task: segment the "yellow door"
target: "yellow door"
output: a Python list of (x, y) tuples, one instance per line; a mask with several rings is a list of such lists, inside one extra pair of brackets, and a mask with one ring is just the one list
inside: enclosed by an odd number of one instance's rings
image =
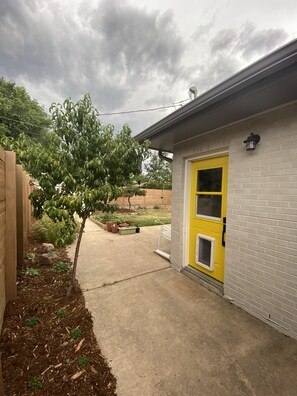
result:
[(191, 186), (190, 209), (189, 251), (189, 264), (195, 268), (222, 282), (224, 281), (224, 266), (225, 244), (226, 218), (227, 185), (228, 169), (228, 157), (220, 157), (211, 159), (194, 162), (192, 164)]

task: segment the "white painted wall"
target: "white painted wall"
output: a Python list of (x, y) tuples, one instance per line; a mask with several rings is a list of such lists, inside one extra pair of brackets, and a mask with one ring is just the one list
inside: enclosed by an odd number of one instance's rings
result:
[[(172, 241), (171, 254), (172, 266), (180, 270), (185, 260), (187, 249), (186, 237), (188, 196), (185, 190), (186, 166), (188, 159), (201, 155), (212, 155), (227, 149), (229, 153), (229, 174), (228, 183), (226, 247), (224, 292), (226, 297), (247, 311), (297, 339), (297, 102), (252, 118), (178, 145), (174, 147), (173, 180), (172, 228)], [(243, 142), (251, 132), (260, 133), (261, 141), (254, 152), (246, 152)]]

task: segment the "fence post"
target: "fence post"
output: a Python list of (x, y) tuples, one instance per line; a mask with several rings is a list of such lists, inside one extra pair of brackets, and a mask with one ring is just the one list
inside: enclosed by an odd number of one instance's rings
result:
[(22, 166), (17, 164), (16, 169), (16, 187), (17, 199), (16, 203), (17, 207), (17, 264), (18, 268), (23, 266), (24, 244), (24, 240), (23, 229), (24, 225), (23, 202), (23, 173)]
[(5, 191), (6, 184), (5, 181), (5, 153), (2, 147), (0, 147), (0, 331), (2, 327), (3, 316), (6, 302), (5, 281), (5, 215), (6, 205), (5, 198), (6, 200)]
[(17, 295), (16, 280), (17, 245), (16, 218), (16, 156), (14, 152), (8, 152), (7, 150), (5, 159), (6, 163), (6, 248), (6, 297), (7, 301), (15, 299)]

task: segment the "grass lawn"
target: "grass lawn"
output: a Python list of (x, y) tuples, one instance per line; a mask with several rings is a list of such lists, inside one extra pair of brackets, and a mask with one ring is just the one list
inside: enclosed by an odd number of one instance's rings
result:
[(138, 225), (139, 227), (156, 225), (169, 224), (171, 223), (171, 211), (164, 209), (159, 209), (143, 208), (134, 212), (128, 213), (118, 213), (108, 214), (99, 212), (92, 216), (95, 220), (105, 223), (108, 221), (123, 222), (130, 222), (134, 225)]

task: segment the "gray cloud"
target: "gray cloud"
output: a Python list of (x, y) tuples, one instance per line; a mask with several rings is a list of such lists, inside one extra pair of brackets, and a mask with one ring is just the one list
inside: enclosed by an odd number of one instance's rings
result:
[(171, 12), (160, 13), (151, 12), (111, 0), (104, 0), (94, 9), (90, 9), (89, 3), (85, 2), (77, 11), (68, 9), (58, 2), (44, 2), (40, 0), (33, 0), (29, 2), (4, 0), (0, 4), (0, 74), (12, 79), (21, 78), (36, 84), (47, 84), (60, 97), (72, 96), (75, 100), (86, 92), (90, 92), (94, 101), (102, 111), (119, 108), (130, 97), (137, 87), (161, 74), (164, 80), (174, 81), (180, 71), (180, 60), (184, 50), (183, 41), (177, 33)]
[(211, 53), (214, 54), (224, 52), (232, 53), (237, 55), (240, 54), (244, 59), (249, 60), (254, 56), (266, 54), (276, 48), (282, 43), (284, 43), (288, 36), (286, 32), (282, 29), (272, 29), (274, 28), (258, 30), (253, 23), (248, 21), (242, 25), (239, 31), (232, 29), (221, 29), (211, 41)]

